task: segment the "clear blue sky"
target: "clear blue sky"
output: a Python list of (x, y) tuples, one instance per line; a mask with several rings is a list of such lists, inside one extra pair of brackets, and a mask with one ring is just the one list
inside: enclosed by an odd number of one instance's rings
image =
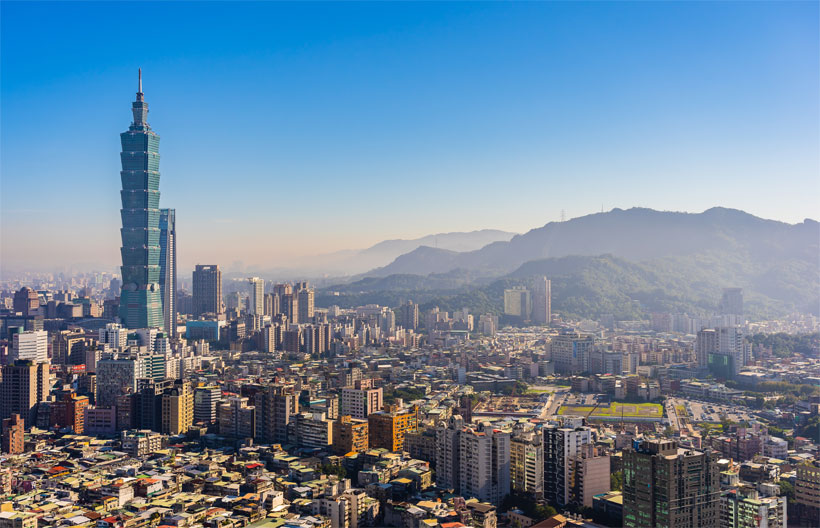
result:
[(820, 196), (818, 2), (434, 3), (65, 3), (2, 2), (0, 94), (2, 105), (0, 229), (3, 267), (52, 268), (79, 262), (114, 267), (119, 261), (119, 133), (127, 129), (140, 65), (151, 125), (161, 136), (161, 206), (177, 208), (181, 267), (200, 262), (284, 265), (290, 256), (366, 246), (385, 238), (409, 238), (435, 232), (496, 228), (522, 232), (559, 218), (562, 208), (571, 217), (614, 207), (649, 206), (657, 209), (699, 211), (717, 205), (739, 208), (764, 217), (794, 222), (816, 215)]

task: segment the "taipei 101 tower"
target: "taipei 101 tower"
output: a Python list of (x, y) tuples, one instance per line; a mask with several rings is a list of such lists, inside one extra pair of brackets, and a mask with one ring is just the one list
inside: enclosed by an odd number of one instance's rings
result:
[(160, 265), (159, 152), (159, 136), (153, 132), (147, 122), (148, 104), (144, 101), (140, 68), (139, 75), (139, 88), (132, 106), (133, 122), (127, 131), (121, 134), (122, 189), (121, 193), (122, 287), (120, 299), (119, 316), (124, 326), (128, 328), (164, 327), (160, 283)]

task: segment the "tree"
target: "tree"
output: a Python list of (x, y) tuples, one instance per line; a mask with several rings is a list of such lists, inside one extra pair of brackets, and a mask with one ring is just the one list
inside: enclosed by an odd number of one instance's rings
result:
[(621, 491), (623, 483), (623, 471), (617, 471), (610, 474), (610, 486), (611, 490), (616, 491)]
[(794, 497), (794, 489), (791, 483), (785, 480), (781, 480), (779, 483), (781, 495), (787, 497), (787, 501), (792, 501)]

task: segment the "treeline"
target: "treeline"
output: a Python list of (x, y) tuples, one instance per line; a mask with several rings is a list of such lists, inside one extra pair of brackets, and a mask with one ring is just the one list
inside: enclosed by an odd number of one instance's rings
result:
[(810, 355), (816, 355), (820, 349), (820, 333), (790, 335), (782, 332), (773, 334), (756, 334), (748, 338), (752, 344), (770, 348), (776, 357), (785, 358), (798, 354), (809, 356)]

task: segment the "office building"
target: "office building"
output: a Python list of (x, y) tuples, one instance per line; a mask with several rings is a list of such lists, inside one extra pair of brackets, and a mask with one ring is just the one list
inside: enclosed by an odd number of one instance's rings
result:
[(222, 392), (219, 386), (215, 385), (209, 385), (194, 388), (194, 415), (193, 420), (197, 423), (203, 422), (208, 423), (212, 423), (216, 421), (217, 415), (217, 406), (222, 397)]
[(536, 324), (547, 325), (551, 324), (551, 281), (545, 277), (538, 277), (535, 282), (532, 294), (532, 322)]
[(350, 452), (362, 453), (368, 450), (369, 444), (369, 428), (368, 421), (363, 419), (357, 419), (342, 415), (334, 426), (334, 434), (333, 445), (335, 454), (342, 456)]
[(459, 494), (466, 498), (476, 498), (483, 502), (488, 502), (495, 505), (500, 505), (502, 500), (510, 493), (510, 432), (494, 428), (493, 424), (480, 424), (475, 428), (471, 426), (464, 427), (459, 435), (459, 457), (460, 463)]
[(591, 351), (594, 347), (595, 343), (593, 335), (584, 335), (573, 332), (564, 332), (552, 338), (550, 345), (550, 349), (551, 357), (556, 373), (565, 374), (574, 374), (586, 372), (590, 370), (589, 360)]
[(40, 363), (48, 361), (48, 333), (44, 330), (38, 330), (36, 331), (26, 331), (13, 333), (12, 338), (11, 360), (30, 360), (36, 363)]
[(25, 442), (24, 438), (25, 428), (24, 418), (15, 413), (8, 418), (3, 419), (0, 429), (0, 452), (13, 455), (24, 453)]
[(160, 252), (159, 256), (160, 270), (160, 290), (163, 312), (163, 326), (172, 338), (177, 338), (177, 314), (178, 310), (177, 301), (177, 246), (175, 214), (175, 209), (160, 209), (159, 225), (160, 233)]
[(504, 311), (505, 315), (519, 318), (523, 320), (529, 320), (532, 310), (532, 303), (529, 290), (523, 287), (517, 287), (504, 290)]
[(12, 364), (3, 366), (0, 387), (0, 419), (8, 418), (15, 414), (21, 415), (25, 423), (35, 424), (36, 422), (38, 404), (47, 400), (51, 386), (51, 381), (48, 362), (38, 363), (28, 360), (18, 360)]
[(204, 314), (219, 314), (223, 312), (222, 307), (222, 282), (221, 271), (218, 265), (201, 265), (197, 264), (192, 276), (192, 303), (193, 315), (198, 317)]
[(121, 134), (122, 189), (121, 193), (122, 285), (120, 299), (119, 316), (125, 328), (140, 328), (159, 327), (163, 325), (162, 304), (160, 288), (159, 241), (160, 236), (159, 221), (160, 180), (159, 165), (159, 136), (152, 130), (147, 122), (148, 106), (144, 99), (140, 72), (139, 87), (135, 101), (132, 105), (133, 121), (129, 129)]
[(108, 345), (111, 349), (118, 350), (123, 349), (127, 346), (128, 334), (128, 330), (118, 323), (108, 323), (104, 328), (100, 328), (98, 343)]
[(718, 528), (720, 524), (720, 497), (718, 457), (714, 452), (679, 448), (676, 442), (671, 440), (644, 440), (634, 442), (632, 449), (626, 449), (623, 454), (623, 522), (625, 527), (634, 528), (653, 526), (665, 526), (671, 528)]
[(709, 356), (719, 351), (719, 333), (714, 329), (702, 329), (697, 332), (695, 346), (695, 351), (699, 368), (704, 368), (708, 366)]
[(342, 416), (348, 415), (354, 418), (361, 419), (366, 419), (371, 414), (382, 410), (383, 406), (383, 390), (380, 386), (379, 388), (364, 388), (360, 389), (352, 388), (344, 388), (341, 392), (341, 407), (340, 412)]

